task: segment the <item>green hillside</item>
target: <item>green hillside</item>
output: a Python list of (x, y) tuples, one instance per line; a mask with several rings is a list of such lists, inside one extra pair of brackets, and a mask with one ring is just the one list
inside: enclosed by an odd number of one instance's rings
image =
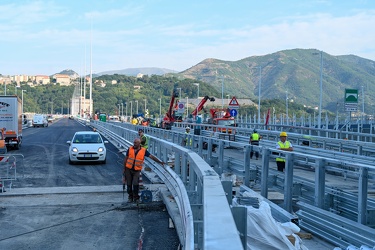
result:
[[(259, 67), (262, 67), (261, 86), (261, 100), (266, 99), (285, 99), (288, 91), (288, 98), (292, 101), (308, 107), (319, 107), (320, 83), (320, 51), (313, 49), (294, 49), (292, 50), (286, 50), (263, 56), (256, 56), (248, 57), (238, 61), (225, 61), (214, 59), (207, 59), (188, 69), (179, 74), (185, 77), (200, 80), (208, 83), (221, 92), (223, 84), (225, 94), (235, 95), (240, 98), (250, 98), (255, 101), (259, 99)], [(375, 62), (367, 59), (352, 55), (338, 56), (333, 56), (323, 52), (323, 72), (322, 76), (323, 94), (322, 102), (323, 109), (335, 111), (338, 102), (343, 111), (343, 106), (345, 89), (358, 89), (360, 94), (363, 86), (365, 97), (365, 113), (373, 113), (375, 110)], [(361, 96), (359, 101), (362, 103)]]

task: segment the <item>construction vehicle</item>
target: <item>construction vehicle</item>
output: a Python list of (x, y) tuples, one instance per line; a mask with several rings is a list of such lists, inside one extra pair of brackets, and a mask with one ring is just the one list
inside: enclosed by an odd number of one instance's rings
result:
[(216, 131), (223, 133), (232, 133), (232, 129), (228, 127), (228, 132), (226, 126), (231, 126), (236, 127), (234, 117), (230, 116), (229, 108), (225, 109), (217, 108), (211, 108), (210, 111), (211, 117), (209, 121), (210, 124), (222, 126), (223, 127), (217, 127), (219, 128), (214, 127), (213, 130)]
[(2, 132), (5, 142), (6, 147), (8, 148), (12, 147), (18, 150), (22, 142), (22, 107), (21, 100), (16, 96), (0, 96), (0, 128), (2, 128)]
[(163, 119), (161, 122), (161, 128), (170, 130), (172, 127), (174, 122), (180, 122), (182, 121), (182, 117), (181, 115), (177, 115), (178, 103), (179, 100), (175, 98), (179, 97), (177, 90), (173, 90), (168, 110)]
[(204, 109), (204, 105), (209, 99), (211, 102), (215, 101), (215, 98), (213, 97), (205, 96), (193, 111), (191, 114), (193, 115), (191, 116), (197, 116), (199, 112), (203, 109)]

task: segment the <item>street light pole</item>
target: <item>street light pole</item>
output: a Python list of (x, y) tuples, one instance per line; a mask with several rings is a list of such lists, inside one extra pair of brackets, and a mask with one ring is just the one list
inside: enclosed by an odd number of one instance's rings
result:
[(124, 105), (125, 103), (126, 111), (126, 116), (125, 114), (127, 120), (127, 103), (125, 101)]
[(323, 94), (322, 85), (322, 79), (323, 63), (323, 55), (321, 50), (320, 53), (320, 60), (321, 58), (320, 65), (320, 98), (319, 107), (319, 111), (318, 124), (320, 130), (321, 128), (321, 120), (322, 104), (322, 92)]
[(121, 103), (121, 116), (123, 116), (123, 103)]
[(136, 104), (136, 113), (138, 116), (138, 100), (135, 100)]
[(120, 116), (120, 104), (118, 104), (118, 116)]
[(287, 125), (289, 125), (289, 121), (288, 110), (288, 91), (286, 91), (286, 119)]
[(130, 110), (131, 114), (130, 119), (134, 118), (133, 117), (132, 108), (132, 101), (130, 101)]
[(198, 87), (197, 95), (197, 99), (199, 99), (199, 83), (193, 83), (194, 85)]
[(224, 88), (224, 76), (222, 76), (222, 99), (221, 97), (222, 101), (222, 110), (224, 107), (224, 102), (223, 98)]
[(161, 98), (158, 98), (159, 102), (159, 117), (161, 120)]
[(146, 113), (147, 108), (146, 103), (147, 103), (147, 99), (144, 99), (145, 104), (144, 109), (145, 109), (144, 112)]

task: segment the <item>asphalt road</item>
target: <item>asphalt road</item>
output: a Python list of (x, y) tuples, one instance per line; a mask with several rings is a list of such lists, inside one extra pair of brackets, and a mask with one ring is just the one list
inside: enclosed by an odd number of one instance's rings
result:
[(124, 202), (122, 191), (121, 179), (123, 155), (117, 153), (117, 149), (112, 144), (107, 144), (107, 164), (86, 164), (68, 165), (68, 145), (66, 141), (71, 139), (75, 131), (90, 129), (73, 120), (62, 119), (45, 128), (28, 128), (23, 131), (23, 143), (20, 150), (13, 150), (8, 153), (13, 154), (17, 157), (17, 170), (18, 178), (13, 183), (12, 189), (7, 188), (7, 192), (0, 194), (0, 249), (172, 249), (178, 249), (179, 241), (175, 229), (169, 228), (169, 216), (163, 203), (155, 201), (149, 204), (137, 205)]
[[(121, 185), (121, 181), (123, 154), (117, 154), (117, 149), (111, 144), (106, 144), (107, 150), (107, 164), (83, 164), (69, 165), (68, 160), (68, 145), (66, 141), (71, 140), (76, 131), (91, 130), (90, 128), (82, 125), (74, 120), (66, 119), (62, 119), (46, 127), (32, 128), (25, 129), (23, 132), (23, 142), (20, 150), (11, 150), (9, 154), (22, 154), (24, 157), (23, 165), (18, 164), (18, 175), (22, 177), (20, 180), (13, 183), (14, 187), (49, 187), (78, 186), (87, 185), (91, 186), (102, 185)], [(22, 162), (22, 157), (18, 159)]]

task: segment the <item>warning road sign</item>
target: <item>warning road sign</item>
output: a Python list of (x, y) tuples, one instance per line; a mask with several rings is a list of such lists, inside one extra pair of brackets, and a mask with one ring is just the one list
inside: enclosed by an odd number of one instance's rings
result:
[(235, 96), (234, 95), (229, 103), (229, 108), (233, 108), (231, 109), (235, 108), (239, 108), (239, 104)]

